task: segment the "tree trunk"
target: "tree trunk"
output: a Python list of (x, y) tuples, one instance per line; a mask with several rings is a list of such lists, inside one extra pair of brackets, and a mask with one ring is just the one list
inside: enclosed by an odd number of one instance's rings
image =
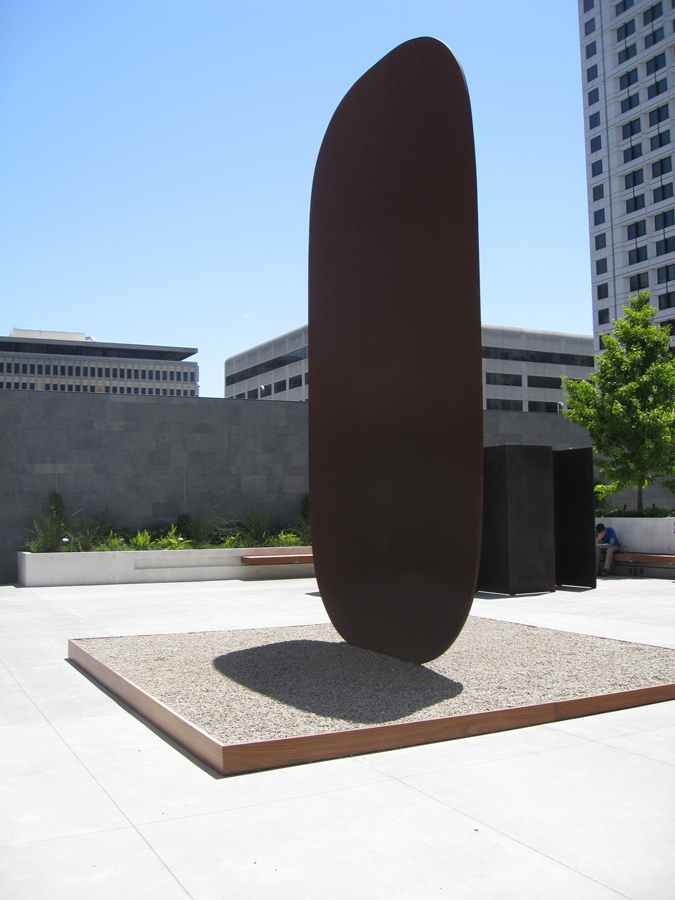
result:
[(642, 514), (643, 510), (643, 485), (637, 485), (637, 512)]

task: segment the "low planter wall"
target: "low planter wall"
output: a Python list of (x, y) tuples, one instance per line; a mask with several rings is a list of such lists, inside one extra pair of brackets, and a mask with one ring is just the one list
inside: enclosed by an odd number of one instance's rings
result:
[(314, 564), (296, 563), (252, 566), (242, 564), (241, 556), (267, 555), (271, 553), (293, 556), (312, 552), (311, 547), (285, 547), (281, 548), (248, 548), (192, 550), (135, 551), (31, 553), (22, 551), (18, 553), (18, 567), (19, 585), (28, 587), (175, 582), (188, 581), (210, 581), (234, 579), (245, 580), (314, 577)]
[(675, 554), (675, 518), (641, 518), (619, 517), (596, 517), (596, 524), (600, 522), (614, 529), (621, 546), (622, 551), (665, 554)]

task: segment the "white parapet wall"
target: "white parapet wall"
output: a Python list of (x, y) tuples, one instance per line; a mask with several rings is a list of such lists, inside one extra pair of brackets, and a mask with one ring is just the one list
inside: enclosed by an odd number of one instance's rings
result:
[(621, 546), (621, 550), (639, 553), (675, 554), (675, 518), (596, 517), (596, 525), (600, 522), (613, 528)]
[(187, 581), (250, 580), (314, 577), (314, 566), (310, 563), (297, 563), (266, 565), (244, 565), (241, 560), (242, 555), (250, 556), (274, 554), (296, 556), (313, 552), (311, 547), (286, 547), (282, 548), (243, 548), (229, 549), (133, 551), (31, 553), (22, 551), (18, 553), (18, 567), (19, 585), (27, 587), (175, 582)]

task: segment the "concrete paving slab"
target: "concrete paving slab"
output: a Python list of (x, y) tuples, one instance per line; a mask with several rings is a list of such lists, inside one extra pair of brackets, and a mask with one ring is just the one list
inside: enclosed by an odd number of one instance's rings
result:
[(610, 712), (598, 715), (551, 723), (546, 727), (597, 742), (626, 734), (641, 734), (650, 730), (675, 724), (675, 701), (661, 702), (631, 709)]
[(622, 750), (675, 766), (675, 725), (673, 725), (642, 732), (628, 734), (606, 739), (601, 742)]
[(45, 718), (49, 720), (104, 715), (127, 715), (115, 701), (84, 677), (79, 669), (71, 665), (64, 659), (60, 663), (36, 667), (15, 667), (11, 674)]
[(156, 735), (140, 721), (130, 716), (121, 723), (117, 717), (102, 717), (56, 722), (54, 726), (67, 744), (130, 820), (138, 824), (269, 803), (285, 799), (367, 784), (385, 780), (385, 775), (355, 759), (343, 759), (228, 778), (224, 778), (200, 767), (169, 743), (157, 739)]
[(672, 898), (675, 825), (671, 804), (662, 798), (675, 796), (675, 770), (672, 766), (594, 742), (586, 742), (572, 747), (408, 778), (405, 782), (470, 817), (509, 836), (599, 883), (636, 900), (666, 900)]
[(0, 664), (0, 726), (8, 726), (43, 722), (44, 718), (31, 699), (4, 665)]
[(291, 898), (316, 896), (317, 884), (322, 898), (392, 898), (424, 900), (448, 895), (454, 898), (498, 897), (541, 898), (544, 884), (547, 898), (607, 898), (619, 895), (495, 831), (393, 780), (358, 788), (334, 791), (225, 812), (142, 826), (139, 830), (195, 900), (222, 898), (225, 884), (231, 896), (251, 898)]
[(546, 726), (537, 726), (490, 734), (372, 754), (360, 758), (365, 763), (396, 778), (404, 778), (414, 775), (431, 773), (447, 769), (473, 765), (491, 760), (504, 759), (564, 747), (583, 742), (584, 738), (550, 729)]
[(3, 892), (3, 900), (35, 900), (40, 897), (47, 897), (51, 900), (171, 900), (185, 900), (190, 896), (181, 886), (135, 829), (127, 827), (120, 829), (24, 844), (0, 849), (0, 882)]

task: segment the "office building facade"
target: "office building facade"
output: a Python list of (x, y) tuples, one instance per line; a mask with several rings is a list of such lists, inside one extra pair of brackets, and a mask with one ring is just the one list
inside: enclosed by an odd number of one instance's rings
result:
[(8, 337), (0, 336), (0, 389), (74, 393), (149, 395), (161, 397), (197, 397), (199, 393), (199, 374), (197, 362), (186, 361), (197, 352), (196, 348), (186, 348), (104, 343), (77, 333), (44, 332), (14, 329)]
[(675, 0), (662, 0), (656, 3), (642, 0), (579, 0), (579, 18), (587, 168), (595, 350), (602, 350), (602, 335), (612, 331), (612, 320), (620, 317), (630, 295), (649, 288), (653, 305), (658, 307), (657, 323), (670, 324), (675, 333), (675, 201), (673, 183), (673, 149), (675, 126), (669, 113), (675, 114), (674, 96), (675, 86)]
[[(483, 384), (483, 409), (519, 412), (560, 412), (565, 400), (561, 377), (587, 378), (593, 369), (593, 338), (588, 336), (496, 326), (482, 325)], [(225, 397), (239, 399), (309, 400), (309, 384), (308, 327), (306, 326), (228, 359), (225, 364)]]

